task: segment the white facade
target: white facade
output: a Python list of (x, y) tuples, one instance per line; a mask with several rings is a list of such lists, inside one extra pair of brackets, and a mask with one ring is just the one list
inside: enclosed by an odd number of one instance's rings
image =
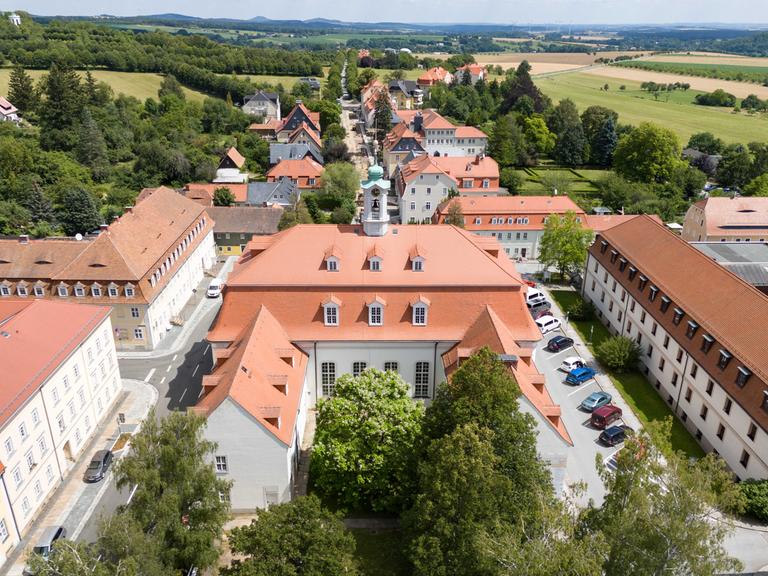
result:
[(424, 136), (421, 144), (430, 155), (451, 156), (472, 156), (485, 153), (488, 141), (487, 137), (456, 137), (456, 128), (445, 128), (437, 129), (423, 128)]
[[(642, 349), (640, 369), (677, 416), (706, 451), (716, 451), (740, 478), (768, 478), (768, 435), (719, 384), (716, 374), (709, 374), (691, 358), (684, 347), (658, 323), (643, 307), (643, 303), (630, 296), (605, 268), (589, 254), (583, 286), (583, 296), (594, 304), (599, 317), (612, 334), (620, 334), (634, 339)], [(742, 464), (745, 453), (749, 455), (746, 467)]]
[(63, 482), (95, 432), (109, 412), (121, 389), (121, 383), (111, 325), (107, 316), (6, 423), (0, 431), (0, 455), (6, 469), (2, 477), (2, 491), (12, 509), (12, 517), (0, 516), (0, 561), (18, 542), (17, 532), (23, 536), (41, 509), (59, 485)]
[(399, 200), (400, 220), (402, 224), (413, 223), (425, 223), (430, 221), (438, 205), (448, 198), (449, 190), (458, 188), (455, 180), (443, 172), (437, 173), (418, 174), (413, 179), (406, 183), (405, 188), (400, 194)]
[[(538, 257), (540, 248), (539, 245), (544, 230), (526, 230), (498, 231), (478, 230), (472, 229), (471, 231), (480, 236), (491, 236), (496, 238), (503, 248), (506, 255), (515, 260), (519, 258), (536, 260)], [(467, 225), (472, 223), (473, 218), (466, 216), (464, 221)]]

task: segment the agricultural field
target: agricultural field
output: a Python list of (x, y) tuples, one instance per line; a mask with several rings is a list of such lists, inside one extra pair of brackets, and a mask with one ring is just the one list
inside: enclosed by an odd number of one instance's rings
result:
[(661, 61), (655, 60), (642, 60), (624, 61), (613, 64), (614, 66), (691, 76), (746, 82), (755, 82), (761, 84), (768, 84), (768, 66), (727, 64), (719, 63), (681, 62)]
[(768, 57), (751, 57), (720, 53), (691, 52), (689, 53), (678, 53), (658, 54), (644, 58), (643, 60), (659, 62), (673, 62), (697, 64), (731, 65), (746, 66), (759, 66), (768, 67)]
[[(657, 100), (647, 92), (640, 90), (640, 82), (594, 75), (588, 72), (580, 73), (562, 74), (536, 80), (538, 87), (555, 102), (565, 98), (571, 98), (581, 110), (593, 105), (605, 106), (618, 112), (620, 123), (636, 125), (644, 121), (651, 121), (675, 130), (684, 145), (692, 134), (704, 131), (710, 131), (727, 142), (738, 142), (763, 141), (768, 127), (768, 117), (750, 116), (744, 113), (736, 114), (729, 108), (703, 107), (692, 103), (697, 90), (666, 92)], [(606, 91), (602, 89), (606, 83), (610, 88)], [(622, 84), (626, 87), (623, 91), (619, 89)]]
[[(151, 73), (140, 73), (118, 72), (99, 70), (93, 70), (92, 73), (96, 80), (105, 82), (110, 85), (116, 95), (120, 93), (135, 97), (141, 101), (151, 97), (156, 99), (162, 79), (162, 75)], [(11, 70), (3, 67), (0, 71), (0, 94), (7, 94), (10, 74)], [(192, 101), (201, 101), (207, 96), (203, 93), (183, 88), (187, 98)], [(36, 80), (46, 73), (46, 70), (27, 70), (31, 77)], [(79, 72), (84, 75), (84, 71)]]
[(583, 71), (587, 74), (596, 75), (608, 80), (621, 81), (621, 83), (650, 81), (662, 84), (677, 83), (675, 82), (687, 83), (695, 90), (706, 92), (711, 92), (717, 89), (722, 89), (739, 98), (744, 98), (753, 93), (763, 99), (768, 98), (768, 87), (746, 82), (731, 81), (712, 78), (707, 78), (660, 72), (615, 66), (598, 66)]

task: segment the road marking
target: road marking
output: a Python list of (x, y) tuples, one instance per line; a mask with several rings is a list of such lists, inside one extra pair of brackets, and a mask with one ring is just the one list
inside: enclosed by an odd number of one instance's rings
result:
[(568, 394), (569, 397), (574, 395), (579, 392), (583, 390), (587, 387), (591, 385), (597, 383), (594, 379), (587, 384), (580, 385), (576, 390)]
[(176, 360), (178, 356), (178, 354), (177, 354), (173, 356), (172, 361), (172, 362), (176, 361)]
[(161, 385), (165, 382), (166, 378), (167, 377), (163, 377), (160, 382), (159, 384)]
[(156, 369), (154, 368), (152, 368), (147, 375), (144, 380), (144, 382), (148, 382), (150, 380), (154, 373)]
[(172, 366), (173, 365), (169, 364), (166, 370), (166, 372), (170, 372), (170, 371), (172, 367)]
[(195, 368), (195, 369), (192, 374), (193, 377), (196, 373), (200, 366), (200, 364), (198, 363)]
[(185, 388), (181, 395), (179, 399), (179, 402), (180, 404), (183, 399), (184, 395), (186, 394), (187, 388)]
[(209, 343), (206, 347), (206, 348), (203, 353), (204, 354), (206, 354), (210, 348), (210, 344)]
[(127, 500), (126, 504), (130, 504), (133, 498), (138, 487), (138, 484), (135, 484), (132, 489)]

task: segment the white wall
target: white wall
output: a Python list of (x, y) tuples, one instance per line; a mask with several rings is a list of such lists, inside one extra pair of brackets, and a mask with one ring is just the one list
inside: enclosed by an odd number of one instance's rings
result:
[[(741, 478), (768, 478), (768, 434), (758, 425), (755, 440), (750, 440), (747, 435), (752, 420), (733, 397), (729, 415), (724, 412), (725, 402), (729, 396), (725, 389), (718, 384), (716, 375), (707, 373), (663, 327), (655, 321), (643, 306), (644, 301), (635, 301), (617, 282), (614, 290), (614, 277), (609, 273), (605, 281), (606, 269), (590, 255), (587, 262), (583, 294), (593, 303), (612, 333), (619, 333), (639, 341), (642, 351), (640, 368), (652, 385), (706, 451), (716, 450), (734, 472)], [(746, 469), (739, 463), (743, 449), (751, 455)], [(723, 439), (718, 438), (717, 433), (721, 423), (724, 428)], [(708, 409), (706, 418), (700, 417), (704, 406)], [(707, 390), (710, 381), (714, 384), (710, 394)], [(685, 399), (690, 388), (690, 400)], [(694, 364), (696, 376), (691, 375)], [(649, 346), (653, 349), (648, 357)]]
[(450, 190), (457, 187), (456, 182), (448, 176), (442, 174), (422, 174), (407, 183), (399, 199), (400, 207), (400, 222), (407, 224), (412, 220), (418, 224), (426, 219), (431, 219), (438, 205), (448, 198)]
[[(541, 230), (511, 231), (498, 231), (497, 230), (472, 230), (473, 233), (482, 236), (491, 236), (496, 237), (504, 250), (505, 254), (512, 259), (519, 257), (523, 257), (523, 248), (525, 252), (524, 258), (531, 259), (537, 259), (539, 252), (539, 244), (543, 231)], [(465, 220), (466, 224), (472, 224), (473, 218), (469, 216), (465, 216)]]

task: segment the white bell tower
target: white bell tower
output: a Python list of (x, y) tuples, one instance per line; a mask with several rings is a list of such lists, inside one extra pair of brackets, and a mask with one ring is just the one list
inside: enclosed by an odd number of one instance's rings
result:
[(389, 215), (387, 209), (387, 200), (390, 183), (388, 180), (383, 179), (383, 168), (377, 165), (373, 165), (368, 170), (368, 180), (361, 183), (364, 195), (364, 203), (361, 218), (365, 234), (369, 236), (384, 236), (387, 232), (389, 221)]

